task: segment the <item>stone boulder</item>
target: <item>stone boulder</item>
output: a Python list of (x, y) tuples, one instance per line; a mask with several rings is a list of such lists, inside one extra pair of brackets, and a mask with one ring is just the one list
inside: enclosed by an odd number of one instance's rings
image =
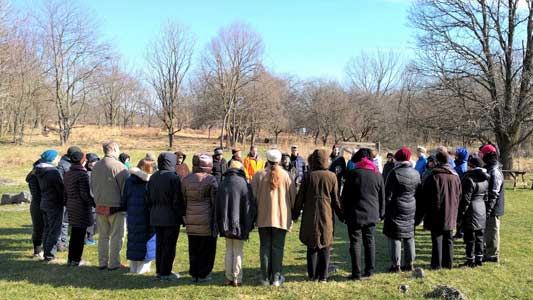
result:
[(22, 192), (18, 193), (20, 194), (3, 194), (0, 203), (1, 205), (12, 204), (30, 203), (32, 199), (30, 193), (26, 191)]
[(467, 300), (467, 297), (457, 289), (453, 287), (447, 286), (437, 286), (432, 292), (425, 294), (426, 298), (436, 299), (449, 300)]

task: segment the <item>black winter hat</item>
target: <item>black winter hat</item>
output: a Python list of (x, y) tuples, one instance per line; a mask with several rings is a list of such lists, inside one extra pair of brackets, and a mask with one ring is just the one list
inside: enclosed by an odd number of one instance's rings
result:
[(97, 154), (93, 153), (87, 153), (86, 156), (86, 160), (91, 163), (91, 162), (95, 162), (100, 160), (100, 159)]
[(76, 146), (72, 146), (68, 148), (67, 152), (67, 156), (70, 158), (72, 158), (73, 153), (77, 152), (81, 152), (83, 153), (80, 147)]
[(484, 163), (482, 159), (477, 156), (470, 155), (472, 156), (469, 157), (468, 164), (474, 168), (480, 168), (484, 166)]
[(84, 153), (80, 151), (75, 152), (71, 153), (70, 158), (71, 162), (74, 163), (80, 163), (84, 158)]

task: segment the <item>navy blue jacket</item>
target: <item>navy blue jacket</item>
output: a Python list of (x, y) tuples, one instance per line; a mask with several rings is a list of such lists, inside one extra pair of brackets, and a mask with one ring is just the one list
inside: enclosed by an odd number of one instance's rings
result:
[(306, 170), (305, 160), (300, 156), (299, 155), (295, 157), (291, 155), (290, 169), (289, 170), (295, 169), (296, 171), (296, 177), (295, 179), (297, 183), (301, 182), (301, 181)]
[(146, 206), (144, 200), (146, 193), (149, 176), (137, 168), (130, 169), (131, 174), (126, 181), (123, 192), (121, 206), (125, 208), (127, 213), (127, 251), (126, 255), (128, 260), (137, 261), (147, 261), (155, 259), (155, 250), (156, 244), (154, 229), (149, 225), (150, 217), (149, 210)]

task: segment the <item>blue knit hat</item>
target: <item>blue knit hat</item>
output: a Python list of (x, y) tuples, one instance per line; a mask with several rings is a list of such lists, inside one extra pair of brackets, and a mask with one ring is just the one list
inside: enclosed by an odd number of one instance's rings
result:
[(41, 154), (41, 159), (46, 162), (53, 162), (56, 158), (58, 156), (58, 152), (57, 151), (53, 149), (48, 149), (50, 150), (47, 150)]

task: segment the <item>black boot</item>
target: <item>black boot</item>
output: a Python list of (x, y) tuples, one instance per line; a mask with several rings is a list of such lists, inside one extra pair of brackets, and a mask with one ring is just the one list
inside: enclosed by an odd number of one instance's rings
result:
[(483, 256), (481, 255), (477, 256), (475, 258), (475, 265), (478, 266), (482, 266), (483, 262)]
[(467, 267), (474, 268), (476, 266), (474, 262), (474, 259), (471, 259), (467, 258), (465, 263), (460, 266), (463, 267)]

